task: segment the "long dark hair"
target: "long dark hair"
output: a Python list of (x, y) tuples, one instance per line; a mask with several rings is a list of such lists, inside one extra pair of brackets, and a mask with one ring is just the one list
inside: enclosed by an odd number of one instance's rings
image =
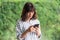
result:
[(21, 20), (24, 21), (25, 21), (26, 17), (27, 18), (26, 14), (29, 12), (34, 12), (34, 14), (31, 19), (37, 19), (36, 11), (34, 6), (31, 2), (27, 2), (24, 6), (22, 11)]

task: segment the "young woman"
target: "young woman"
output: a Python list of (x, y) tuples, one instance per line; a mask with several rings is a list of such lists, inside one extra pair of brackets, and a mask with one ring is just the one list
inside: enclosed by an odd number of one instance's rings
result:
[(16, 26), (17, 39), (20, 40), (39, 40), (39, 39), (41, 35), (40, 23), (38, 19), (37, 18), (36, 11), (32, 3), (28, 2), (24, 5), (22, 13), (20, 21), (19, 19)]

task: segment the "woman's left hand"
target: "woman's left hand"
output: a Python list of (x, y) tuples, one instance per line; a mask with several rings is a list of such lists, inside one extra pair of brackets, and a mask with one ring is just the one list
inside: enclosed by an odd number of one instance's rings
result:
[(39, 37), (41, 35), (41, 31), (39, 27), (35, 27), (36, 31), (36, 35)]

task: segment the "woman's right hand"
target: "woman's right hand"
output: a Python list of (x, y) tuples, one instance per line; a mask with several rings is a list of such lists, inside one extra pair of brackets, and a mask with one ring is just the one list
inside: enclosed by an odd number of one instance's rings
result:
[(35, 32), (36, 29), (32, 26), (31, 26), (28, 28), (29, 32)]
[(27, 33), (30, 32), (35, 32), (37, 30), (32, 26), (30, 26), (23, 34), (22, 32), (21, 38), (25, 38)]

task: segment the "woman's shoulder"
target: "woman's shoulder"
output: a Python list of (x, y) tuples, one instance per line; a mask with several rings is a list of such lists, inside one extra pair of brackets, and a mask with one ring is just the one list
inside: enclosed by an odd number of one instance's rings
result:
[(17, 23), (22, 23), (21, 19), (19, 19), (18, 18)]
[(35, 19), (30, 19), (33, 21), (39, 22), (41, 20)]
[(40, 20), (36, 19), (32, 19), (33, 22), (35, 23), (35, 22), (40, 24)]

